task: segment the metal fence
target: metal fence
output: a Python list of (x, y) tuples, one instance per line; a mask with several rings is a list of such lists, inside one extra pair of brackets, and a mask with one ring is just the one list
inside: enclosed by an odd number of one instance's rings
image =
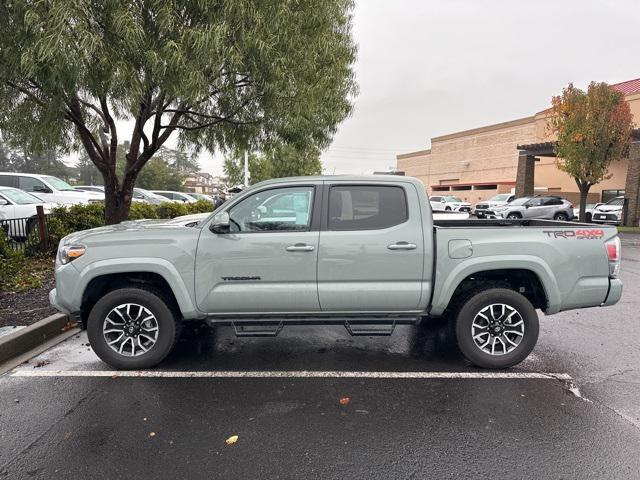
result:
[(48, 222), (51, 215), (45, 215), (43, 210), (39, 206), (37, 214), (31, 217), (14, 219), (0, 219), (0, 235), (3, 235), (7, 245), (15, 251), (26, 253), (34, 253), (47, 251), (49, 247)]

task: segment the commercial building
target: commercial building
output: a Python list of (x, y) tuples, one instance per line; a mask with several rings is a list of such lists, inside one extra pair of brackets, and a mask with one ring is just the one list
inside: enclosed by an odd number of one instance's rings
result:
[[(430, 149), (397, 155), (397, 169), (422, 180), (429, 194), (450, 194), (474, 204), (500, 193), (515, 191), (519, 177), (523, 188), (527, 181), (533, 179), (533, 191), (541, 193), (558, 194), (575, 203), (579, 200), (579, 192), (574, 180), (557, 168), (549, 125), (552, 110), (548, 109), (527, 117), (432, 138)], [(613, 164), (609, 170), (611, 177), (592, 187), (589, 196), (589, 202), (605, 201), (624, 192), (627, 175), (628, 159), (623, 159)], [(640, 122), (640, 78), (611, 86), (623, 94), (629, 104), (637, 126)], [(525, 175), (528, 168), (532, 170), (533, 175)], [(634, 131), (636, 138), (639, 132)]]
[(215, 177), (209, 173), (205, 172), (199, 172), (188, 175), (184, 182), (185, 191), (189, 192), (205, 194), (211, 195), (220, 193), (222, 190), (221, 185), (221, 181), (219, 177)]

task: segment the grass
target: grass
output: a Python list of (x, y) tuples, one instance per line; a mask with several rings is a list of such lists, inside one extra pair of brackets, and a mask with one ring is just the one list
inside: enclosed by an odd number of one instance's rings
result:
[(52, 276), (55, 266), (54, 259), (50, 256), (45, 255), (37, 257), (29, 257), (24, 261), (15, 275), (13, 275), (0, 284), (0, 291), (7, 293), (21, 293), (32, 289), (41, 287), (44, 280)]
[(622, 233), (631, 233), (640, 234), (640, 227), (619, 226), (618, 226), (618, 231)]

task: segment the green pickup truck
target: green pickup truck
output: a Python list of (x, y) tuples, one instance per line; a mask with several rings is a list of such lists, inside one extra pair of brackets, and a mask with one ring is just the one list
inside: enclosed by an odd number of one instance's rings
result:
[(555, 221), (531, 220), (434, 220), (423, 183), (414, 178), (394, 176), (335, 176), (276, 179), (256, 184), (229, 200), (196, 226), (184, 226), (158, 221), (129, 222), (75, 233), (60, 241), (56, 269), (56, 288), (49, 293), (52, 305), (82, 321), (92, 346), (99, 357), (114, 367), (128, 369), (152, 367), (162, 361), (175, 345), (183, 321), (202, 319), (213, 325), (232, 325), (238, 335), (275, 335), (287, 324), (342, 324), (353, 335), (389, 335), (397, 324), (411, 324), (442, 316), (450, 320), (461, 352), (478, 367), (506, 368), (524, 360), (537, 343), (539, 326), (536, 308), (550, 315), (568, 309), (614, 305), (622, 295), (622, 283), (617, 277), (620, 264), (620, 244), (616, 228)]

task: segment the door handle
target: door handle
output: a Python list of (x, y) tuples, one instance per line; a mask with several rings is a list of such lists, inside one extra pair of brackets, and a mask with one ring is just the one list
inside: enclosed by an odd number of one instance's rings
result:
[(388, 245), (387, 248), (391, 250), (412, 250), (417, 248), (417, 245), (412, 243), (404, 242), (404, 241)]
[(314, 250), (316, 248), (313, 246), (300, 243), (300, 244), (291, 245), (286, 247), (286, 251), (293, 252), (309, 252)]

